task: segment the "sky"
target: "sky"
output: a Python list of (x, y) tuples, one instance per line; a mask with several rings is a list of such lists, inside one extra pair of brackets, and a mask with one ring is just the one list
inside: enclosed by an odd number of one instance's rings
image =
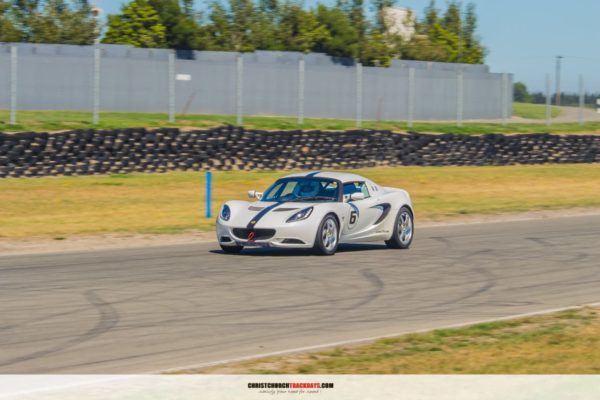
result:
[[(479, 26), (478, 35), (488, 51), (486, 62), (493, 72), (504, 72), (514, 74), (514, 81), (524, 82), (531, 91), (545, 91), (546, 74), (550, 74), (553, 91), (556, 60), (557, 55), (563, 56), (561, 67), (561, 91), (578, 92), (578, 75), (583, 75), (584, 85), (587, 92), (600, 93), (600, 0), (473, 0), (476, 6)], [(395, 5), (412, 9), (420, 16), (430, 0), (397, 0)], [(96, 0), (96, 4), (106, 13), (117, 13), (123, 0)], [(437, 0), (438, 7), (445, 9), (446, 0)], [(200, 9), (206, 5), (202, 0), (196, 0), (196, 6)], [(313, 6), (318, 0), (305, 0), (307, 7)], [(326, 4), (333, 4), (336, 0), (319, 0)]]

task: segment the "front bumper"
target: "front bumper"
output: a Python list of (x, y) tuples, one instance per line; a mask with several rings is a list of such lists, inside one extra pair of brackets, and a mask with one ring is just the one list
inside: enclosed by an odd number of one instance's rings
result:
[[(249, 233), (244, 227), (234, 226), (230, 226), (218, 220), (216, 226), (217, 241), (224, 246), (266, 247), (291, 248), (313, 248), (316, 232), (309, 224), (305, 224), (301, 221), (273, 227), (255, 227), (255, 231), (260, 234), (255, 235), (255, 239), (251, 240), (243, 235)], [(269, 232), (264, 231), (273, 231), (273, 234), (269, 236)]]

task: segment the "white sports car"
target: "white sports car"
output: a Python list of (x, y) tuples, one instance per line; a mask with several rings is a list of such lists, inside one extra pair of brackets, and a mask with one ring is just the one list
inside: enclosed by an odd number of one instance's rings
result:
[(241, 201), (229, 201), (222, 206), (217, 219), (216, 228), (217, 240), (225, 253), (238, 253), (245, 247), (256, 246), (290, 248), (313, 248), (317, 254), (330, 255), (335, 253), (339, 243), (383, 241), (391, 248), (407, 249), (412, 242), (414, 229), (414, 215), (410, 196), (405, 190), (380, 186), (370, 180), (356, 174), (332, 172), (310, 172), (293, 174), (279, 179), (263, 193), (252, 191), (248, 192), (249, 197), (258, 200), (253, 202)]

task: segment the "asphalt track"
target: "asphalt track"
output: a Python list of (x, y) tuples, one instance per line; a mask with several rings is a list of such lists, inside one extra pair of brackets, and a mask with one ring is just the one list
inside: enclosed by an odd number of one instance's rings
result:
[(0, 257), (0, 373), (140, 373), (202, 364), (220, 360), (355, 339), (423, 329), (600, 301), (600, 215), (523, 221), (420, 228), (410, 251), (390, 250), (378, 244), (345, 246), (333, 257), (308, 256), (304, 253), (254, 249), (238, 256), (221, 254), (213, 243), (107, 251)]

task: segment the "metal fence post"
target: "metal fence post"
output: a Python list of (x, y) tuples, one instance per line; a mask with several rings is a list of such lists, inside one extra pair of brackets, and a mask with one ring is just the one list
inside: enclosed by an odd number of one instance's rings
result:
[(236, 88), (236, 122), (239, 127), (243, 124), (243, 58), (242, 54), (238, 54), (236, 62), (237, 69)]
[(415, 69), (411, 66), (408, 71), (408, 100), (407, 104), (408, 108), (407, 117), (407, 124), (408, 128), (412, 128), (413, 126), (414, 102), (415, 98)]
[(171, 51), (168, 56), (168, 77), (169, 99), (169, 103), (168, 120), (171, 124), (175, 122), (175, 55), (174, 51)]
[(356, 64), (356, 127), (360, 128), (362, 124), (362, 97), (363, 93), (362, 74), (362, 65), (360, 62)]
[(508, 76), (505, 72), (502, 75), (502, 89), (501, 93), (502, 99), (502, 125), (506, 125), (507, 124), (508, 116), (508, 107), (509, 101), (508, 94), (509, 90), (508, 85)]
[(100, 101), (100, 69), (101, 49), (97, 44), (94, 48), (94, 67), (93, 90), (93, 111), (92, 122), (95, 126), (98, 124), (100, 119), (99, 115)]
[(10, 86), (10, 116), (9, 123), (14, 126), (17, 122), (17, 77), (18, 55), (18, 51), (17, 47), (13, 45), (11, 48)]
[(464, 102), (463, 95), (463, 73), (462, 68), (459, 68), (457, 72), (457, 119), (456, 123), (458, 127), (463, 127), (463, 100)]
[(584, 109), (584, 84), (583, 77), (580, 73), (579, 78), (579, 108), (578, 113), (579, 125), (583, 125), (584, 123), (583, 111)]
[(298, 124), (304, 124), (304, 93), (305, 87), (304, 89), (305, 73), (305, 62), (303, 57), (299, 59), (298, 70), (298, 121), (297, 119)]
[(551, 87), (551, 83), (549, 74), (546, 74), (546, 116), (545, 114), (546, 120), (546, 125), (550, 126), (551, 122), (551, 97), (550, 99), (551, 93), (550, 95)]
[(212, 216), (212, 172), (210, 171), (206, 171), (205, 176), (205, 194), (206, 218), (211, 218)]

